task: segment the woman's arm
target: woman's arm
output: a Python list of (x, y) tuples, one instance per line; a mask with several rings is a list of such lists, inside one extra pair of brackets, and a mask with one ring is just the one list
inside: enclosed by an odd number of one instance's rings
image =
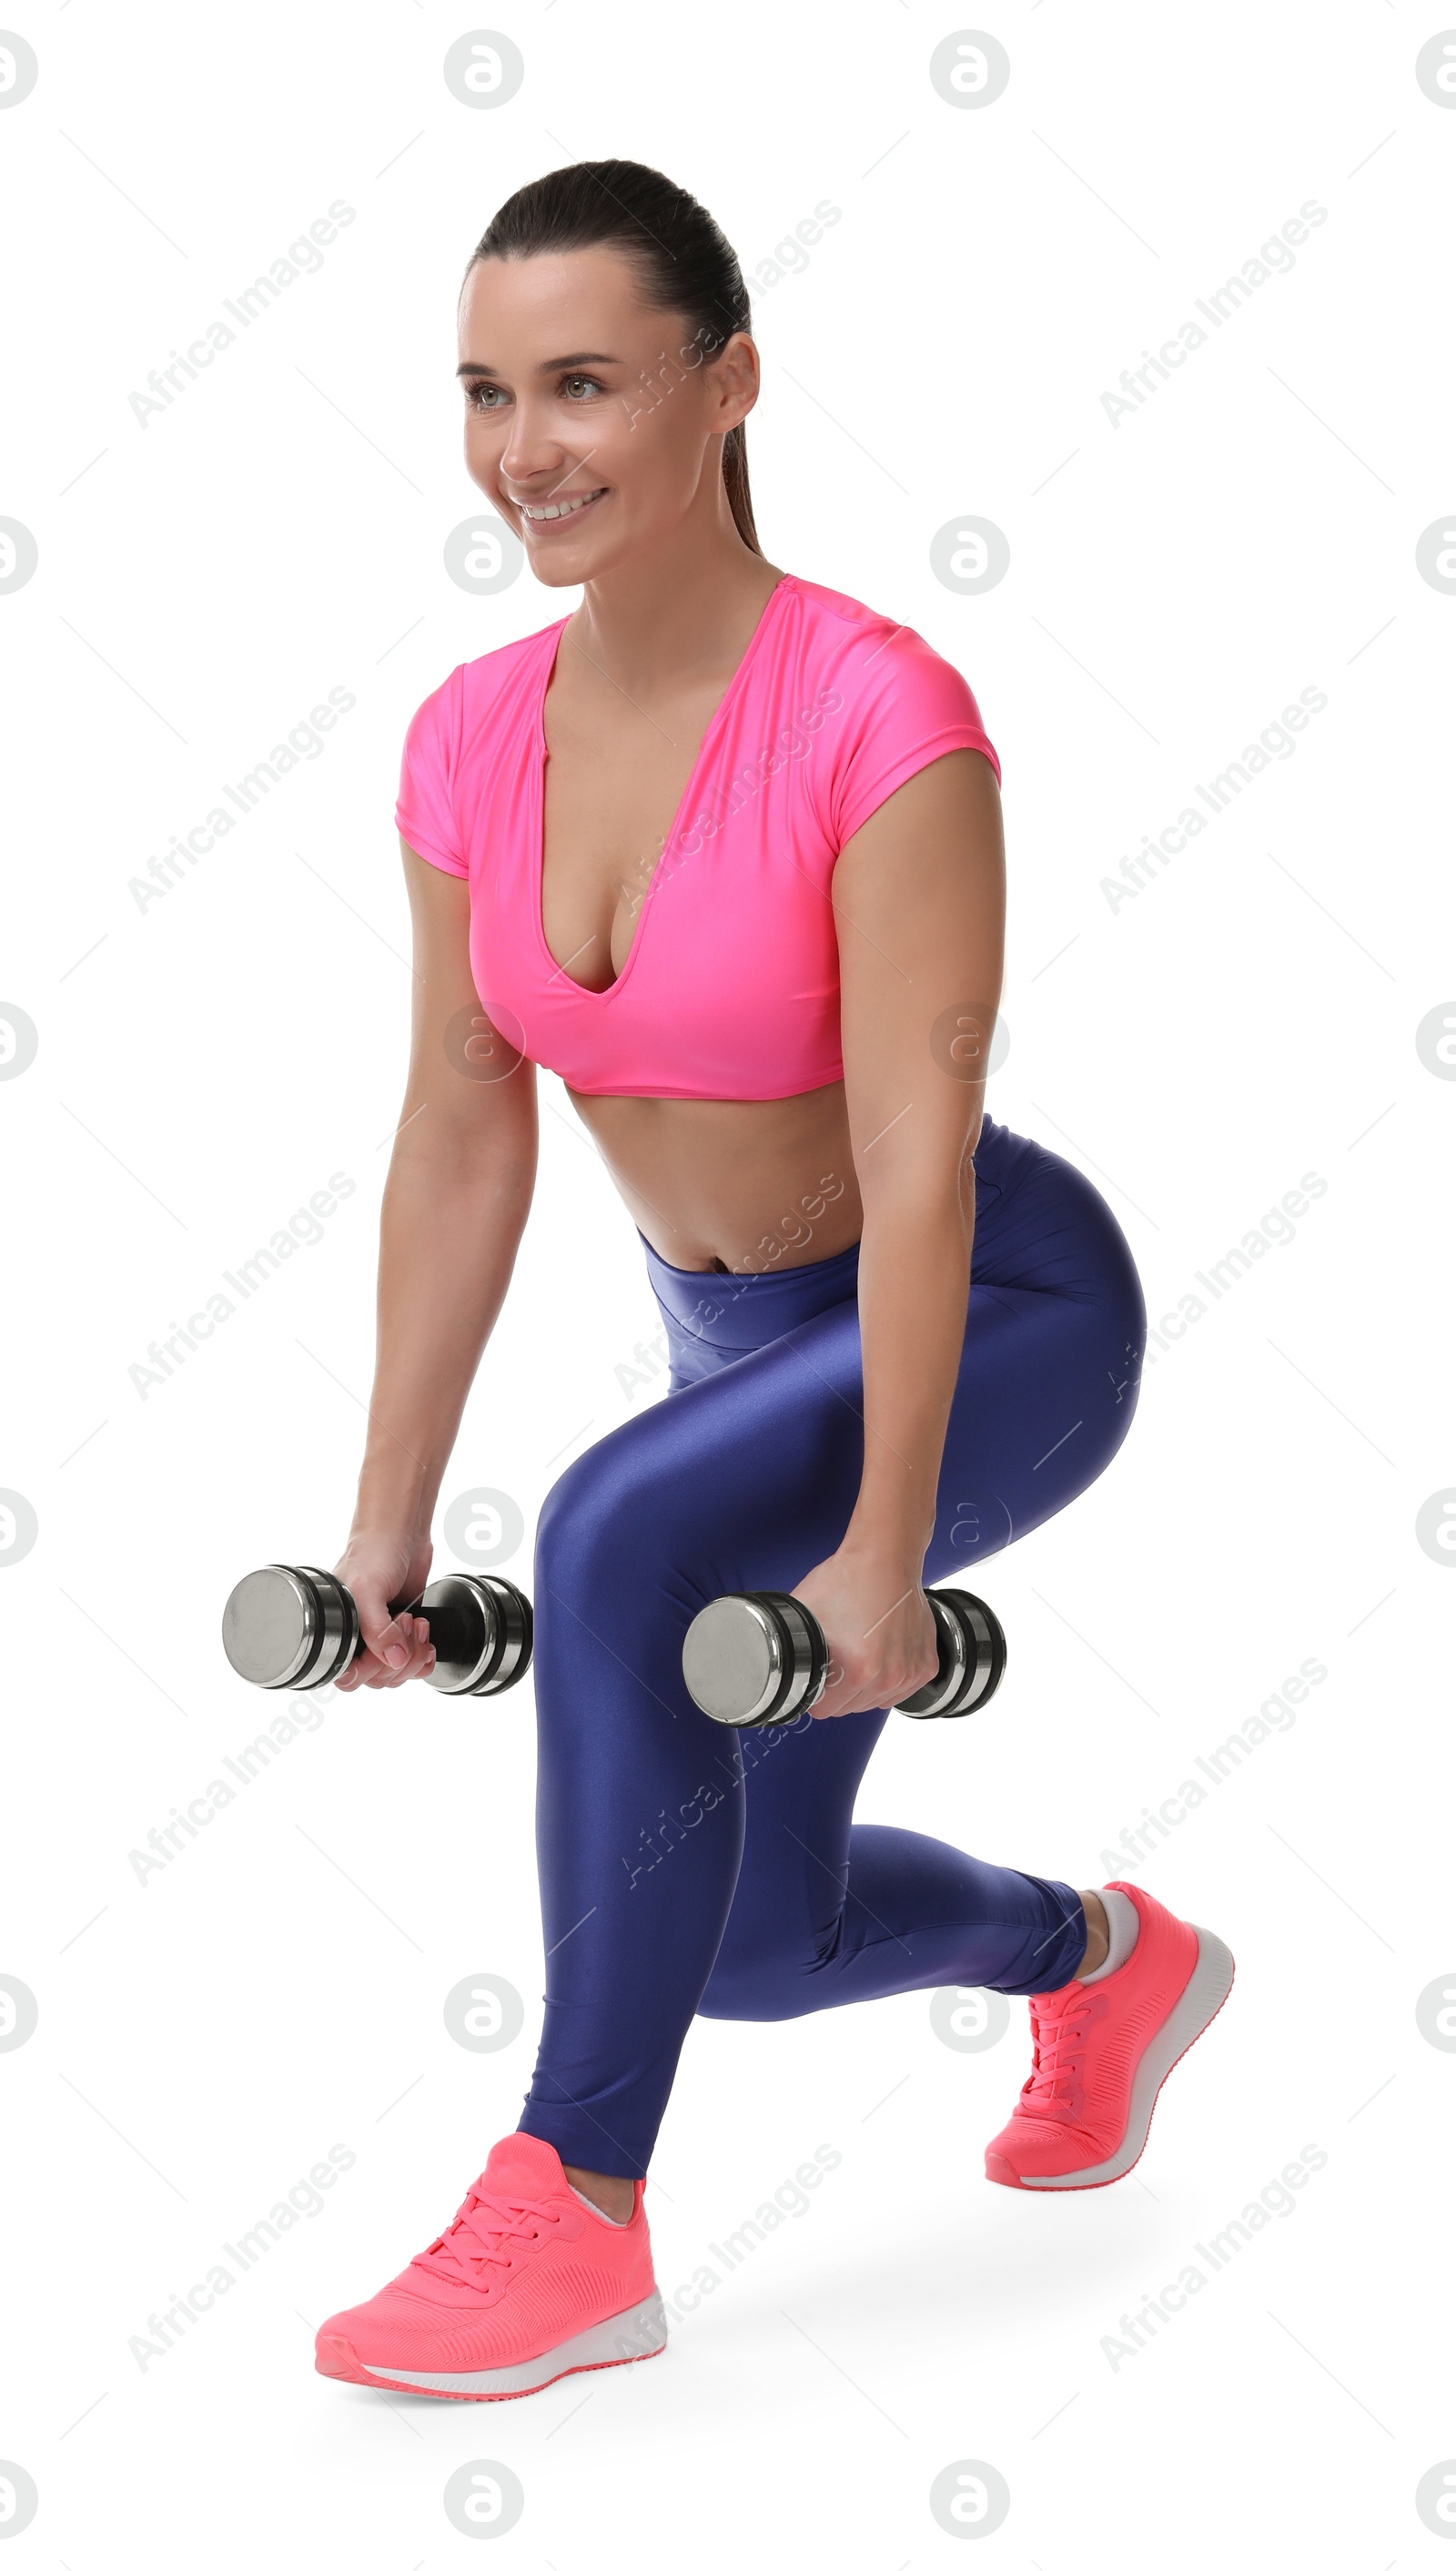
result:
[(834, 869), (846, 1107), (864, 1217), (858, 1283), (864, 1392), (865, 1452), (861, 1488), (842, 1544), (794, 1592), (819, 1617), (838, 1671), (814, 1711), (830, 1716), (893, 1704), (933, 1677), (937, 1663), (934, 1627), (921, 1593), (924, 1556), (931, 1539), (943, 1445), (964, 1337), (974, 1225), (973, 1153), (984, 1107), (985, 1064), (1003, 972), (1005, 872), (1000, 796), (993, 769), (979, 753), (961, 749), (940, 759), (902, 784), (845, 844)]
[[(416, 1596), (428, 1577), (432, 1512), (472, 1380), (507, 1289), (533, 1193), (538, 1139), (534, 1067), (502, 1044), (482, 1012), (469, 965), (469, 894), (464, 881), (424, 862), (401, 840), (412, 917), (414, 989), (410, 1067), (381, 1208), (375, 1375), (353, 1526), (337, 1571), (357, 1596), (366, 1651), (337, 1685), (396, 1685), (429, 1669), (432, 1657), (423, 1619), (388, 1615), (390, 1599)], [(467, 1055), (458, 1035), (468, 1012), (479, 1021)]]

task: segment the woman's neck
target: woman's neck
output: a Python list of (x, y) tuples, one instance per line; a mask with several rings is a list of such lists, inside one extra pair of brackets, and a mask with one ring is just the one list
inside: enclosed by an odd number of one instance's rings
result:
[(568, 637), (617, 686), (638, 699), (730, 674), (744, 655), (768, 598), (783, 574), (744, 545), (725, 506), (726, 523), (675, 529), (673, 540), (584, 585), (583, 598), (568, 627)]

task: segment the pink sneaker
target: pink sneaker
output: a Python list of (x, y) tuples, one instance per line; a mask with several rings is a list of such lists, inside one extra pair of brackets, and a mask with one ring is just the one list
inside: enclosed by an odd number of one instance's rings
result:
[(448, 2230), (368, 2303), (332, 2315), (316, 2333), (316, 2371), (347, 2381), (463, 2399), (503, 2399), (536, 2391), (569, 2372), (628, 2362), (656, 2354), (667, 2344), (666, 2318), (655, 2281), (640, 2179), (631, 2220), (621, 2227), (596, 2214), (572, 2191), (555, 2148), (520, 2131), (499, 2141)]
[(1121, 1880), (1107, 1887), (1127, 1894), (1139, 1911), (1140, 1935), (1130, 1957), (1108, 1978), (1088, 1984), (1074, 1979), (1058, 1989), (1029, 1995), (1035, 2060), (1010, 2121), (985, 2150), (986, 2176), (995, 2183), (1027, 2189), (1076, 2189), (1107, 2185), (1130, 2172), (1142, 2155), (1159, 2091), (1167, 2075), (1220, 2009), (1233, 1980), (1233, 1959), (1216, 1935), (1178, 1919), (1142, 1887)]

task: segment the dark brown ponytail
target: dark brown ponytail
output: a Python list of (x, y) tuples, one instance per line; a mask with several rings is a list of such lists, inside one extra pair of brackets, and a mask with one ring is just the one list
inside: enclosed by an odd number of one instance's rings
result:
[[(735, 332), (750, 330), (749, 300), (735, 254), (713, 218), (699, 202), (656, 169), (623, 159), (569, 164), (526, 185), (499, 208), (471, 257), (515, 257), (601, 246), (619, 248), (635, 260), (649, 306), (685, 316), (694, 340), (710, 355)], [(761, 556), (751, 502), (742, 422), (724, 438), (724, 481), (734, 523), (745, 546)]]

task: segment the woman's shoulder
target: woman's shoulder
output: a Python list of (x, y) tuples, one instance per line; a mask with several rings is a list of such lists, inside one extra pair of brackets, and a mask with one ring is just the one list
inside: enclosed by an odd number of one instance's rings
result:
[(414, 852), (454, 875), (468, 874), (467, 848), (480, 843), (471, 819), (495, 778), (504, 779), (507, 794), (527, 770), (522, 754), (540, 710), (545, 660), (554, 652), (562, 621), (500, 646), (469, 662), (458, 664), (418, 707), (408, 725), (402, 754), (396, 819), (402, 837)]
[(800, 575), (787, 575), (810, 620), (827, 620), (830, 624), (850, 627), (887, 626), (895, 622), (854, 597)]
[(529, 709), (544, 659), (553, 651), (565, 618), (498, 646), (483, 655), (455, 666), (419, 705), (410, 723), (411, 734), (428, 732), (443, 736), (457, 745), (465, 732), (473, 735), (493, 714), (502, 720)]
[(967, 687), (963, 675), (917, 629), (851, 595), (794, 575), (794, 587), (802, 600), (805, 628), (816, 652), (833, 656), (845, 675), (867, 694), (875, 695), (940, 677), (953, 691)]
[(1000, 762), (985, 729), (978, 701), (962, 671), (912, 626), (849, 595), (794, 576), (803, 614), (801, 669), (807, 703), (810, 695), (830, 724), (832, 750), (822, 772), (834, 842), (839, 845), (891, 789), (943, 752), (966, 747), (984, 754), (1000, 782)]
[(841, 700), (866, 723), (891, 723), (936, 736), (951, 727), (980, 733), (980, 709), (964, 672), (911, 625), (820, 581), (800, 581), (794, 573), (805, 617), (805, 658), (821, 672)]

